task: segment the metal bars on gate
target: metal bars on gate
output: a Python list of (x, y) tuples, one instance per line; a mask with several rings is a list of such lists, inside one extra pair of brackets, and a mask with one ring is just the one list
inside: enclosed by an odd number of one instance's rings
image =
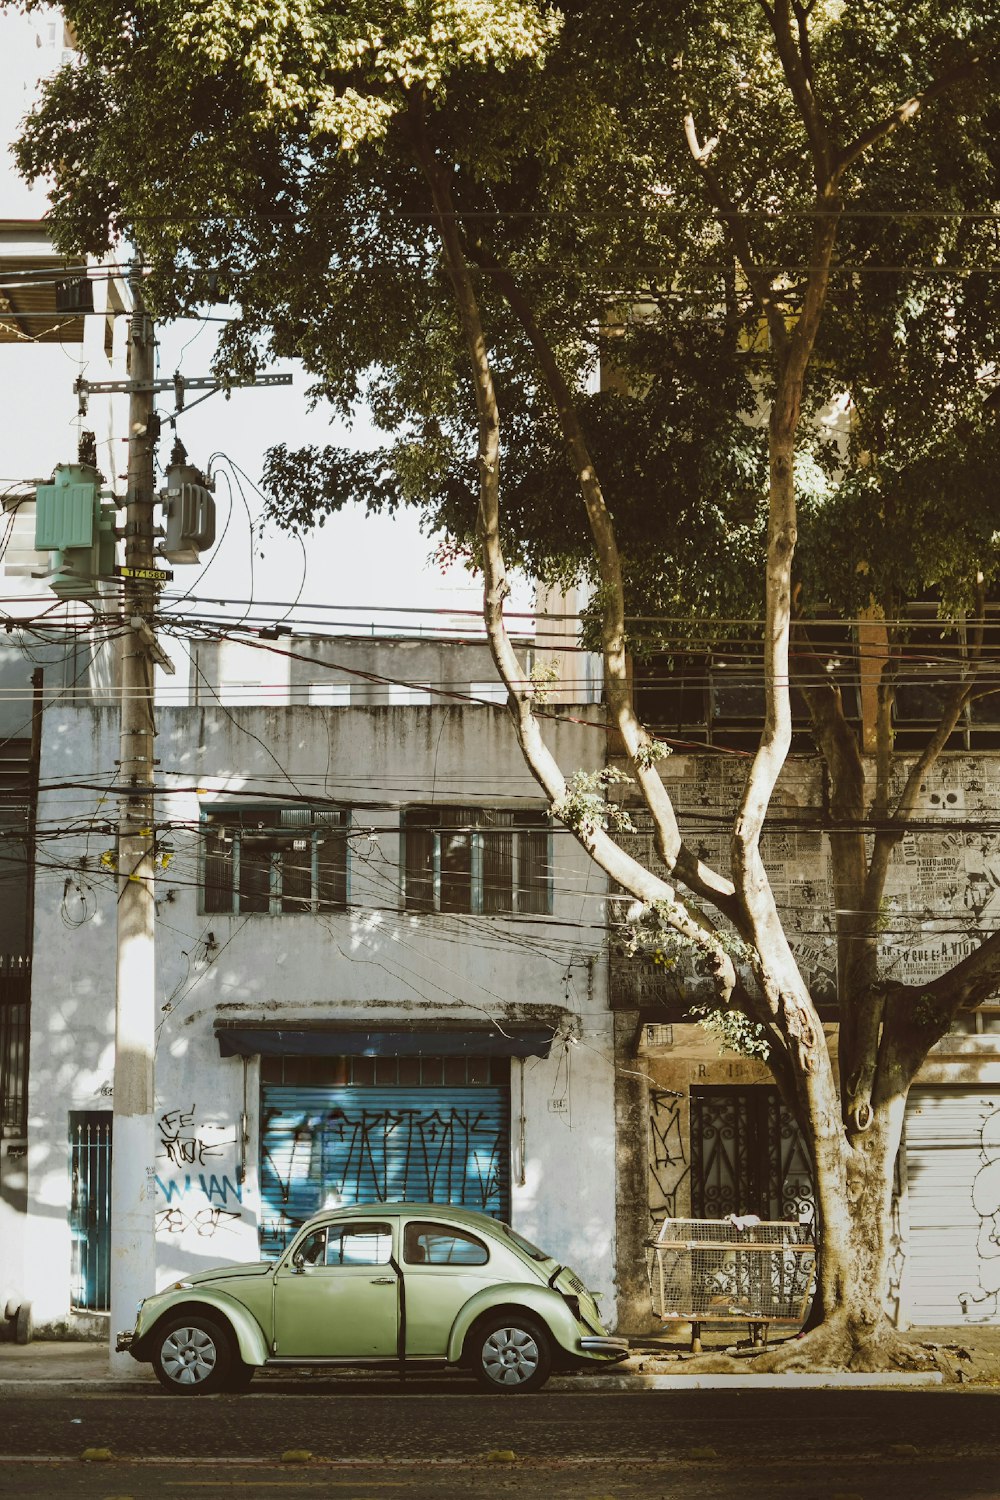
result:
[(27, 1092), (29, 1025), (30, 961), (20, 956), (0, 955), (0, 1137), (23, 1138), (27, 1135)]
[(816, 1255), (810, 1224), (790, 1222), (766, 1222), (734, 1216), (720, 1220), (666, 1219), (655, 1237), (647, 1241), (649, 1281), (654, 1311), (660, 1318), (692, 1323), (697, 1341), (702, 1322), (747, 1321), (755, 1335), (775, 1323), (801, 1325), (807, 1313), (815, 1274)]
[(70, 1120), (72, 1272), (71, 1301), (75, 1308), (92, 1311), (110, 1310), (110, 1258), (112, 1115), (110, 1111), (71, 1112)]

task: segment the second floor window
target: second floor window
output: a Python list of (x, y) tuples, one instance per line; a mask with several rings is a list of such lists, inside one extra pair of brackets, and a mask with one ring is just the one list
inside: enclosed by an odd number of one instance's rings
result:
[(497, 914), (550, 914), (552, 907), (549, 852), (550, 832), (546, 814), (464, 807), (413, 807), (403, 813), (405, 905), (409, 911)]
[(346, 906), (347, 830), (348, 816), (345, 810), (298, 807), (215, 807), (204, 814), (205, 842), (203, 908), (205, 913), (280, 914), (337, 910)]

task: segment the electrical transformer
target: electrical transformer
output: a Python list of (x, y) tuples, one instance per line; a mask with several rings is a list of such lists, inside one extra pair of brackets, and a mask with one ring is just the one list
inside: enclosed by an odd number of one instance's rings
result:
[(83, 599), (97, 597), (97, 579), (113, 575), (115, 566), (115, 513), (113, 505), (102, 505), (102, 476), (90, 465), (72, 464), (56, 466), (52, 484), (37, 486), (35, 516), (35, 549), (50, 553), (50, 576), (47, 581), (56, 596), (65, 599)]
[(197, 564), (200, 559), (200, 553), (212, 547), (215, 541), (216, 527), (215, 503), (202, 472), (192, 465), (181, 462), (171, 462), (166, 471), (166, 485), (161, 494), (164, 511), (164, 541), (161, 550), (164, 557), (174, 564)]

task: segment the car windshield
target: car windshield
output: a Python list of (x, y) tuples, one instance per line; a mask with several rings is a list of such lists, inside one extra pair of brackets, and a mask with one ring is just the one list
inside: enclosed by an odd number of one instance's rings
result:
[(500, 1223), (499, 1226), (518, 1248), (534, 1260), (541, 1262), (553, 1260), (552, 1257), (529, 1241), (505, 1223)]

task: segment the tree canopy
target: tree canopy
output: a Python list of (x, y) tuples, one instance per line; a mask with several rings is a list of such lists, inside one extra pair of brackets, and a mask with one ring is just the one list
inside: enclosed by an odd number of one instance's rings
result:
[[(782, 310), (790, 320), (800, 305), (809, 247), (811, 170), (764, 11), (758, 4), (645, 7), (449, 4), (142, 5), (87, 1), (68, 8), (83, 54), (55, 78), (18, 151), (22, 170), (53, 179), (53, 226), (64, 245), (99, 252), (126, 239), (147, 258), (151, 299), (163, 317), (199, 306), (212, 286), (240, 308), (219, 349), (220, 368), (238, 376), (270, 354), (301, 357), (321, 398), (348, 415), (364, 395), (390, 437), (378, 453), (276, 451), (269, 473), (276, 519), (301, 526), (348, 502), (422, 505), (432, 526), (461, 548), (475, 534), (476, 482), (464, 357), (413, 145), (416, 99), (450, 184), (471, 255), (516, 276), (571, 376), (620, 540), (632, 609), (736, 613), (757, 609), (767, 476), (763, 429), (744, 420), (767, 396), (771, 369), (755, 293), (735, 264), (725, 218), (706, 197), (682, 132), (685, 109), (719, 140), (714, 160), (757, 263), (777, 272)], [(798, 566), (812, 596), (852, 611), (876, 598), (890, 611), (934, 587), (967, 604), (970, 569), (996, 570), (990, 511), (997, 331), (992, 205), (997, 198), (997, 101), (978, 79), (958, 84), (925, 126), (897, 132), (879, 153), (856, 163), (840, 222), (837, 264), (806, 394), (814, 412), (843, 392), (851, 396), (850, 463), (820, 423), (803, 435), (797, 460), (804, 523)], [(833, 130), (860, 130), (991, 42), (992, 8), (827, 4), (803, 8)], [(511, 554), (539, 573), (588, 569), (591, 555), (560, 433), (525, 339), (482, 269), (483, 296), (505, 429), (504, 536)], [(589, 395), (600, 358), (617, 365), (630, 385)], [(652, 315), (629, 323), (624, 310), (639, 305)]]

